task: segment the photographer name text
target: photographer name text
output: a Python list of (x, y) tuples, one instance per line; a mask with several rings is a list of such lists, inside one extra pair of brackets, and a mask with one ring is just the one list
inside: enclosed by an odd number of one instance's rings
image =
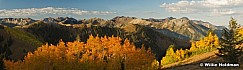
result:
[(209, 67), (239, 67), (240, 65), (241, 64), (233, 63), (200, 63), (200, 66)]

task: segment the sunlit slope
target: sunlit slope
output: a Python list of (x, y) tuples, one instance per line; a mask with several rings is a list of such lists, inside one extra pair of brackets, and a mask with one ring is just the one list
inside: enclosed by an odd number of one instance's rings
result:
[(194, 56), (186, 59), (182, 61), (167, 65), (163, 66), (162, 69), (173, 70), (179, 70), (183, 69), (190, 70), (206, 70), (210, 69), (211, 70), (211, 69), (216, 70), (242, 70), (243, 68), (242, 64), (243, 64), (242, 58), (241, 61), (238, 63), (240, 63), (240, 67), (208, 67), (202, 66), (201, 68), (200, 63), (223, 63), (223, 59), (222, 58), (217, 56), (215, 53), (219, 52), (216, 50), (214, 51), (205, 53), (197, 55)]

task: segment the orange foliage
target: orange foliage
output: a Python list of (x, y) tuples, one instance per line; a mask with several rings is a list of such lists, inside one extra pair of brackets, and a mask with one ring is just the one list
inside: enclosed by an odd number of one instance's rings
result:
[(58, 45), (54, 46), (55, 45), (47, 45), (47, 44), (40, 47), (35, 51), (33, 53), (29, 52), (27, 56), (25, 57), (23, 61), (14, 62), (9, 60), (4, 60), (5, 65), (7, 70), (60, 70), (85, 70), (89, 69), (94, 70), (103, 70), (110, 69), (114, 70), (125, 69), (133, 69), (131, 70), (138, 69), (147, 69), (152, 66), (151, 65), (154, 59), (154, 56), (149, 52), (151, 51), (146, 51), (144, 47), (141, 49), (136, 49), (134, 45), (132, 44), (127, 40), (124, 41), (124, 44), (121, 44), (121, 38), (112, 36), (113, 37), (107, 37), (105, 36), (101, 38), (97, 37), (99, 36), (94, 37), (91, 35), (87, 41), (87, 43), (77, 41), (64, 43), (63, 41), (60, 41)]

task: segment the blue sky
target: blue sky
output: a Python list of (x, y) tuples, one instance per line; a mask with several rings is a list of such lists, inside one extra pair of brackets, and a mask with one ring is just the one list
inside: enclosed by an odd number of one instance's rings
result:
[(110, 19), (116, 16), (128, 16), (142, 18), (156, 18), (177, 17), (175, 18), (187, 17), (190, 19), (200, 20), (205, 21), (212, 23), (216, 25), (227, 25), (230, 18), (231, 17), (235, 17), (238, 21), (238, 23), (243, 22), (243, 12), (243, 0), (187, 0), (0, 0), (0, 18), (11, 17), (28, 17), (36, 19), (39, 19), (49, 17), (56, 17), (61, 16), (66, 17), (64, 16), (73, 17), (79, 19), (98, 17), (105, 19)]

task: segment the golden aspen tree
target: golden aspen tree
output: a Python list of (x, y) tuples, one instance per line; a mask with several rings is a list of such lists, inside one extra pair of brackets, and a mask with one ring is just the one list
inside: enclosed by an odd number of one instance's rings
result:
[(197, 50), (197, 48), (195, 42), (192, 42), (191, 45), (190, 51), (192, 52)]
[(219, 46), (219, 42), (218, 38), (216, 34), (212, 33), (214, 31), (209, 31), (207, 36), (203, 38), (202, 38), (198, 41), (196, 41), (191, 43), (191, 46), (189, 50), (187, 49), (183, 50), (181, 49), (177, 49), (176, 52), (174, 51), (175, 49), (173, 45), (172, 45), (168, 48), (164, 57), (162, 58), (161, 63), (162, 64), (164, 65), (172, 63), (183, 60), (186, 58), (190, 57), (191, 56), (203, 53), (211, 51), (215, 49)]
[(178, 49), (175, 53), (174, 57), (176, 58), (176, 61), (181, 61), (182, 60), (181, 55), (181, 51), (179, 50)]
[(152, 70), (156, 70), (160, 68), (159, 62), (157, 60), (153, 60), (152, 65)]
[(162, 64), (164, 65), (176, 62), (175, 54), (174, 49), (174, 45), (170, 45), (166, 52), (166, 53), (165, 57), (162, 58), (161, 63)]
[(185, 58), (185, 54), (186, 54), (185, 50), (179, 49), (181, 50), (179, 50), (181, 55), (180, 55), (183, 60)]

